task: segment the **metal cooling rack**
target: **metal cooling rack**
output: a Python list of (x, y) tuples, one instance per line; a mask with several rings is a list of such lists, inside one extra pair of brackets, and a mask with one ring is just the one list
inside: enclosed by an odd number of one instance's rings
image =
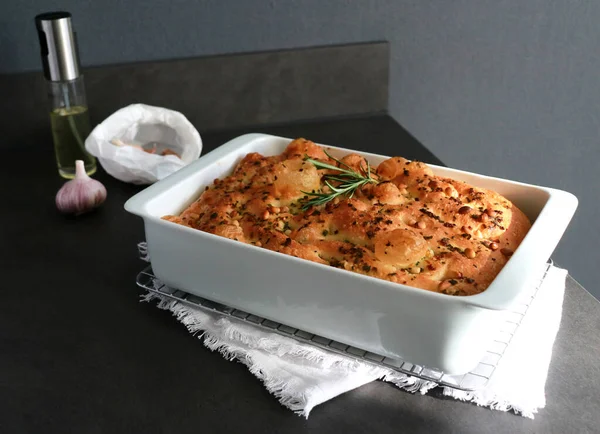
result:
[(491, 377), (516, 331), (525, 316), (551, 266), (548, 265), (539, 283), (526, 293), (510, 311), (506, 311), (506, 319), (496, 337), (491, 343), (490, 347), (477, 367), (467, 374), (457, 376), (449, 375), (437, 369), (412, 364), (403, 360), (386, 357), (363, 350), (320, 336), (276, 322), (176, 289), (168, 287), (153, 275), (151, 265), (139, 273), (136, 280), (137, 285), (149, 291), (204, 311), (252, 324), (266, 331), (273, 332), (296, 340), (300, 342), (310, 344), (323, 350), (349, 357), (362, 362), (396, 371), (403, 374), (434, 382), (441, 386), (467, 391), (482, 389), (488, 382)]

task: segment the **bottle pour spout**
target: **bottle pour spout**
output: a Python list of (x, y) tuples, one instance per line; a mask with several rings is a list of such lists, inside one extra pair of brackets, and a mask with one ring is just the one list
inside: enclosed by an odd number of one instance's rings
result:
[(38, 15), (35, 18), (36, 26), (40, 42), (41, 54), (45, 78), (53, 82), (74, 80), (80, 76), (80, 68), (75, 34), (73, 31), (71, 21), (71, 14), (67, 12), (51, 12)]

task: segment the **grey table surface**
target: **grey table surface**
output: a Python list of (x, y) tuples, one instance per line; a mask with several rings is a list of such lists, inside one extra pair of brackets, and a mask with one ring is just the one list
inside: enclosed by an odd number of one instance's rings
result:
[[(567, 283), (562, 322), (555, 345), (546, 388), (547, 404), (533, 420), (445, 398), (437, 390), (425, 396), (409, 394), (383, 382), (374, 382), (342, 395), (315, 408), (307, 421), (281, 406), (240, 363), (225, 361), (219, 354), (210, 352), (168, 313), (138, 302), (140, 293), (133, 280), (144, 265), (136, 256), (136, 243), (144, 238), (142, 221), (124, 212), (122, 203), (142, 188), (116, 181), (100, 170), (97, 176), (110, 192), (106, 204), (96, 212), (77, 219), (68, 219), (55, 212), (53, 198), (62, 181), (57, 177), (48, 136), (31, 137), (5, 151), (0, 161), (2, 252), (3, 299), (0, 307), (0, 430), (5, 433), (236, 432), (384, 432), (450, 432), (463, 433), (508, 432), (563, 433), (600, 432), (600, 304), (570, 276)], [(375, 153), (401, 155), (431, 163), (441, 163), (388, 115), (376, 115), (367, 117), (309, 122), (204, 134), (205, 152), (242, 133), (256, 131), (291, 137), (303, 136), (321, 142)]]

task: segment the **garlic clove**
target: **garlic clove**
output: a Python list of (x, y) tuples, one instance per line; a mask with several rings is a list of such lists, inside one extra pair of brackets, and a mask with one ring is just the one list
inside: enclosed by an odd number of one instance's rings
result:
[(150, 151), (146, 151), (140, 144), (127, 143), (119, 139), (113, 139), (109, 142), (116, 146), (120, 147), (124, 147), (128, 146), (134, 148), (139, 149), (139, 150), (148, 152)]
[(162, 156), (173, 155), (177, 157), (177, 158), (181, 158), (179, 154), (172, 150), (167, 148), (168, 149), (163, 150), (161, 154)]
[[(157, 144), (155, 143), (153, 143), (149, 146), (151, 147), (142, 147), (142, 150), (147, 153), (151, 154), (155, 154), (157, 150)], [(148, 146), (147, 144), (146, 146)]]
[(86, 173), (83, 160), (78, 160), (74, 163), (76, 167), (75, 178), (65, 183), (57, 193), (55, 200), (57, 208), (63, 213), (79, 215), (90, 211), (99, 206), (106, 200), (107, 194), (106, 188), (100, 182), (89, 177)]

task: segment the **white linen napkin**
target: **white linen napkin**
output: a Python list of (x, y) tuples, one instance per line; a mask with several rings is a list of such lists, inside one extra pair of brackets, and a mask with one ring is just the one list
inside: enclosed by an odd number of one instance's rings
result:
[[(277, 334), (267, 332), (250, 324), (206, 312), (148, 291), (142, 298), (144, 302), (157, 300), (159, 308), (168, 310), (210, 349), (219, 351), (227, 360), (237, 360), (247, 366), (251, 373), (262, 381), (269, 392), (276, 396), (283, 405), (306, 418), (314, 407), (341, 394), (378, 379), (390, 382), (407, 391), (425, 393), (438, 385), (434, 382), (423, 380), (325, 351)], [(541, 286), (487, 384), (481, 390), (466, 392), (444, 387), (443, 393), (459, 400), (467, 401), (496, 410), (511, 411), (526, 417), (533, 418), (535, 413), (546, 404), (545, 385), (554, 342), (560, 324), (567, 271), (551, 265)], [(140, 251), (144, 259), (148, 259), (145, 253), (145, 243), (140, 243)]]

